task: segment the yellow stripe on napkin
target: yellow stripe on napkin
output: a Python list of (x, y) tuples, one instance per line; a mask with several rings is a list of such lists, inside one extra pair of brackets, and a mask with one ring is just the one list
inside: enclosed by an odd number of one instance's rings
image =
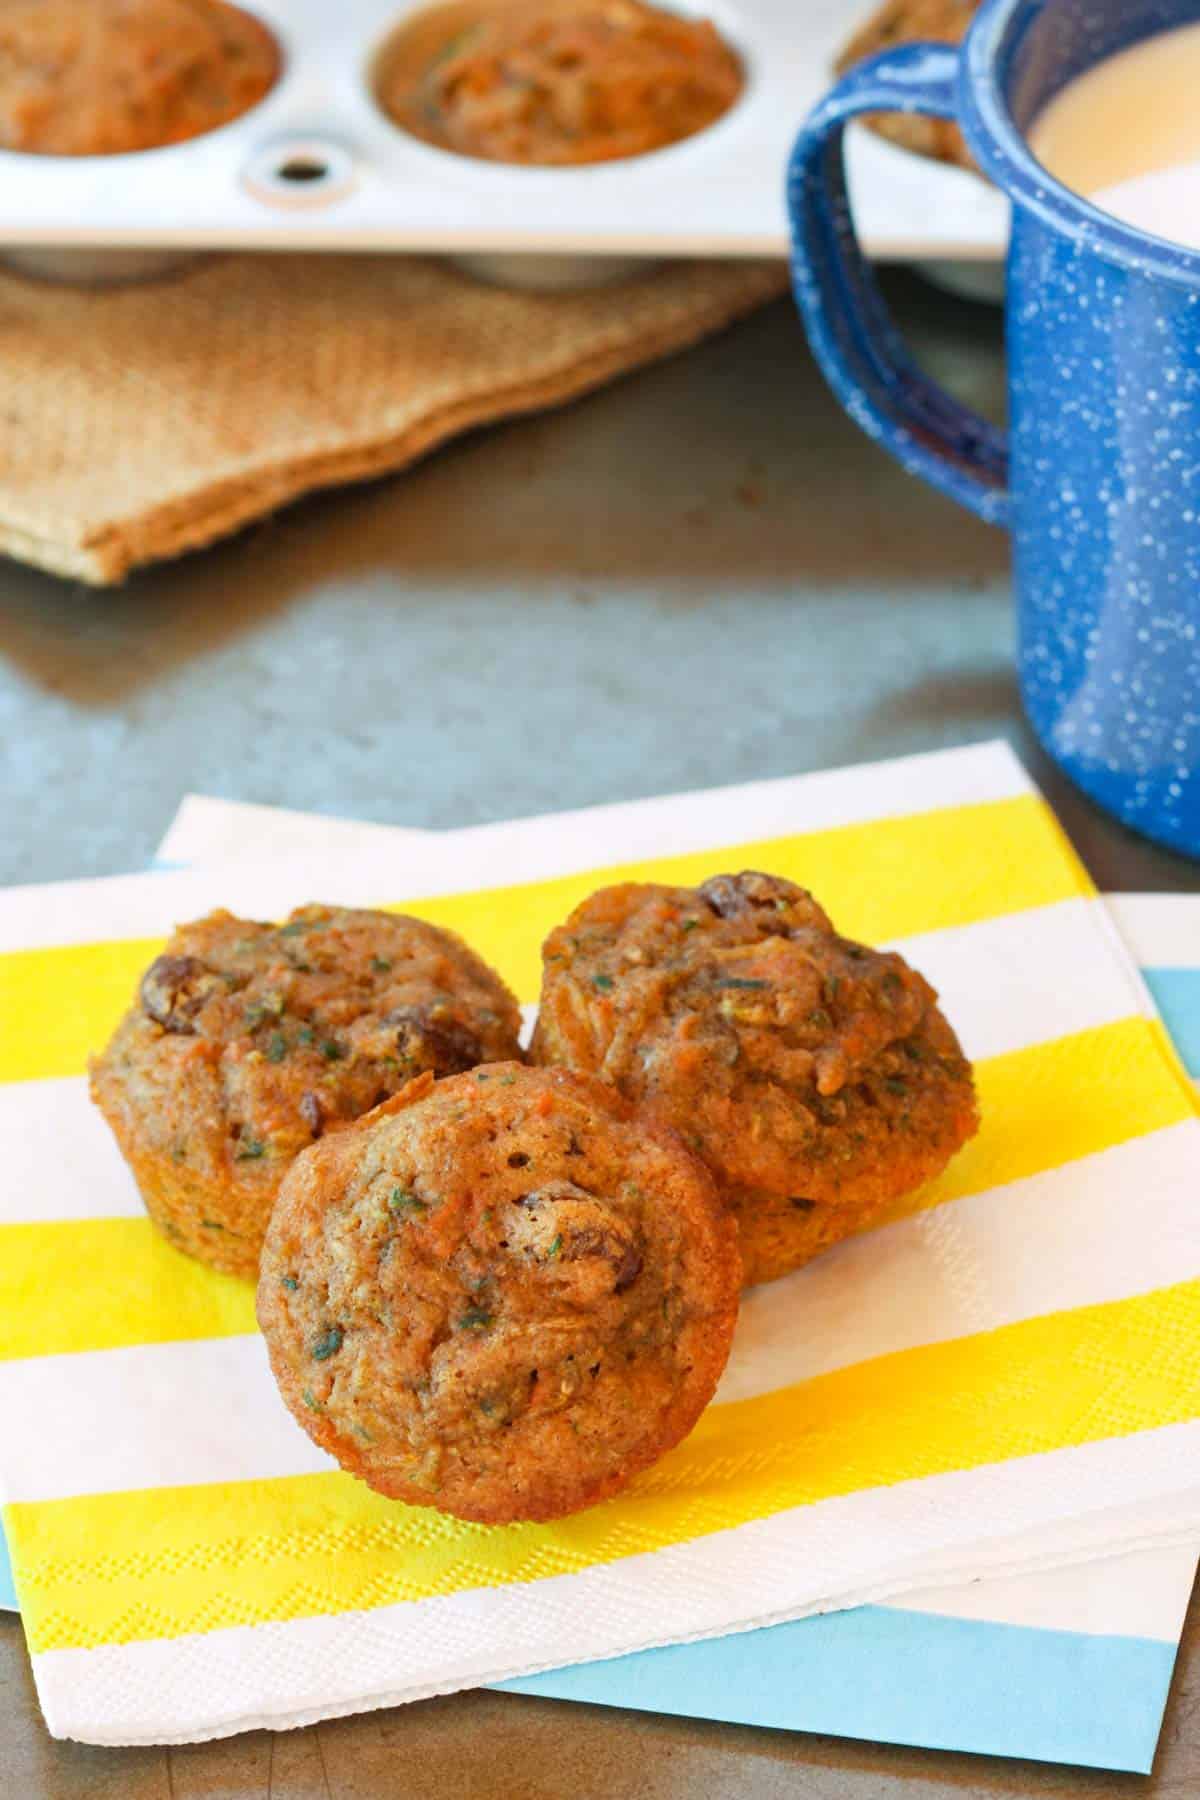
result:
[(257, 1331), (253, 1284), (215, 1271), (172, 1248), (146, 1217), (116, 1217), (0, 1226), (0, 1316), (8, 1321), (0, 1336), (0, 1362), (23, 1357), (119, 1348), (137, 1344), (229, 1336)]
[[(122, 1218), (0, 1227), (0, 1359), (100, 1349), (252, 1331), (255, 1325), (251, 1286), (212, 1274), (168, 1245), (145, 1220)], [(1163, 1070), (1153, 1022), (1134, 1017), (984, 1061), (977, 1070), (983, 1120), (980, 1134), (935, 1182), (900, 1201), (878, 1224), (1038, 1173), (1194, 1116), (1194, 1099)], [(54, 1309), (43, 1304), (47, 1292), (61, 1297)]]
[[(626, 880), (650, 880), (691, 885), (730, 868), (761, 867), (812, 888), (843, 932), (874, 943), (1053, 903), (1094, 891), (1048, 809), (1038, 797), (1029, 795), (618, 866), (503, 888), (404, 902), (404, 910), (457, 931), (499, 969), (524, 1002), (536, 999), (540, 985), (540, 946), (546, 934), (599, 885)], [(134, 992), (139, 975), (161, 946), (161, 939), (60, 946), (0, 954), (0, 1018), (21, 1022), (0, 1036), (0, 1082), (79, 1075), (90, 1053), (102, 1047)]]
[(1200, 1281), (1129, 1299), (1046, 1316), (965, 1338), (891, 1354), (751, 1400), (709, 1410), (688, 1440), (614, 1501), (554, 1524), (484, 1528), (384, 1500), (342, 1473), (120, 1493), (6, 1507), (5, 1515), (27, 1637), (33, 1652), (121, 1643), (386, 1605), (565, 1574), (711, 1534), (760, 1517), (863, 1490), (1083, 1444), (1189, 1419), (1200, 1404)]
[(0, 1035), (0, 1083), (78, 1075), (85, 1069), (88, 1055), (101, 1049), (132, 999), (142, 972), (162, 947), (162, 939), (137, 939), (16, 951), (0, 954), (0, 1017), (6, 1024)]

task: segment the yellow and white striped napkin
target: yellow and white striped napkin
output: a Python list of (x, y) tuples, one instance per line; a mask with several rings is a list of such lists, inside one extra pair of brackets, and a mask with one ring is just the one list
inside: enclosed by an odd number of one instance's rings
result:
[[(556, 817), (317, 857), (0, 893), (0, 1140), (8, 1175), (0, 1195), (0, 1491), (38, 1690), (52, 1732), (99, 1742), (171, 1741), (304, 1721), (987, 1573), (1035, 1568), (1200, 1536), (1200, 1141), (1195, 1102), (1126, 953), (1050, 814), (1007, 749), (991, 746), (851, 771)], [(309, 897), (401, 905), (460, 930), (533, 1002), (541, 936), (590, 888), (610, 878), (693, 880), (741, 865), (767, 867), (812, 886), (845, 932), (901, 946), (936, 983), (979, 1071), (984, 1130), (940, 1180), (854, 1243), (749, 1298), (719, 1398), (688, 1442), (611, 1503), (555, 1525), (478, 1528), (384, 1501), (333, 1468), (293, 1424), (272, 1389), (247, 1287), (193, 1265), (155, 1237), (83, 1087), (82, 1071), (169, 925), (218, 904), (268, 918)]]

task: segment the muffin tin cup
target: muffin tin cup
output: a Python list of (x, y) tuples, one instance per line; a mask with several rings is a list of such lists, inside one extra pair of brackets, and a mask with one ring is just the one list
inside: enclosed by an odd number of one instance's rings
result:
[[(254, 0), (246, 7), (275, 33), (284, 59), (280, 79), (261, 103), (231, 123), (182, 144), (113, 156), (69, 158), (0, 152), (0, 245), (49, 278), (85, 281), (139, 279), (177, 266), (180, 253), (214, 249), (407, 252), (451, 255), (474, 276), (507, 285), (560, 289), (617, 280), (663, 257), (785, 256), (788, 238), (783, 195), (783, 166), (798, 124), (829, 83), (832, 58), (855, 22), (841, 0), (811, 0), (800, 18), (790, 0), (676, 0), (678, 10), (710, 18), (743, 59), (744, 94), (715, 125), (662, 150), (619, 161), (562, 168), (514, 166), (461, 157), (413, 138), (381, 112), (371, 88), (376, 58), (399, 26), (421, 8), (371, 0)], [(862, 235), (877, 255), (996, 257), (1004, 241), (1004, 204), (968, 174), (931, 167), (901, 150), (859, 142), (850, 155)], [(872, 186), (882, 177), (889, 190), (874, 209), (860, 197), (859, 165)], [(125, 261), (132, 251), (168, 255), (166, 265)], [(88, 253), (74, 268), (57, 257), (65, 251)], [(100, 251), (123, 253), (107, 265), (90, 259)]]
[(571, 291), (615, 285), (661, 266), (655, 259), (615, 256), (559, 256), (518, 252), (462, 252), (446, 259), (453, 267), (483, 283), (510, 289), (550, 293)]
[(98, 288), (134, 284), (163, 278), (186, 270), (201, 260), (201, 253), (188, 250), (116, 249), (66, 249), (35, 245), (8, 249), (0, 260), (14, 272), (52, 283)]

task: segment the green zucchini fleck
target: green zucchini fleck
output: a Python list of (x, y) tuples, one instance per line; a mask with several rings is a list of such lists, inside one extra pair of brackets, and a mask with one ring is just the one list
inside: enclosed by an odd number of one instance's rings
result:
[(250, 1030), (268, 1020), (279, 1019), (284, 1009), (283, 995), (276, 991), (271, 991), (264, 994), (257, 1000), (252, 1002), (245, 1010), (245, 1023)]
[(326, 1361), (339, 1351), (344, 1341), (344, 1332), (340, 1325), (329, 1326), (325, 1331), (312, 1345), (311, 1352), (313, 1359), (319, 1362)]

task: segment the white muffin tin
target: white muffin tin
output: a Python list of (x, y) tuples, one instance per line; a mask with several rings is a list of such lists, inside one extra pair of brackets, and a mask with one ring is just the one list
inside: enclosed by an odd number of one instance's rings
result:
[[(790, 145), (806, 112), (830, 83), (831, 60), (865, 8), (840, 0), (689, 0), (685, 9), (710, 16), (745, 58), (745, 94), (725, 118), (692, 139), (645, 157), (568, 170), (518, 168), (458, 157), (414, 140), (383, 116), (370, 91), (373, 58), (399, 21), (418, 8), (380, 0), (252, 0), (251, 9), (277, 34), (286, 64), (277, 86), (261, 104), (233, 124), (184, 144), (116, 157), (60, 158), (0, 152), (0, 246), (171, 250), (221, 247), (444, 252), (607, 258), (593, 271), (618, 270), (614, 258), (678, 255), (741, 257), (782, 255), (788, 246), (782, 181)], [(928, 163), (861, 133), (852, 144), (851, 171), (861, 232), (869, 251), (880, 257), (997, 258), (1003, 253), (1007, 218), (1000, 198), (969, 174)], [(542, 262), (540, 279), (553, 280), (555, 264)]]

